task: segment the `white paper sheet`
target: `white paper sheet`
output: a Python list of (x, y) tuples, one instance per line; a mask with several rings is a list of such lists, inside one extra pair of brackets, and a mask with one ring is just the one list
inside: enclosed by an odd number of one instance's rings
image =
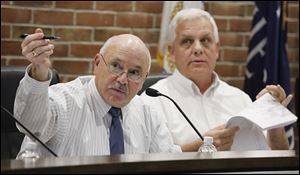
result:
[(233, 144), (231, 150), (266, 150), (270, 149), (267, 143), (267, 141), (263, 133), (263, 131), (268, 129), (282, 127), (293, 123), (297, 121), (297, 117), (286, 108), (277, 101), (268, 93), (267, 93), (261, 97), (235, 116), (229, 119), (226, 125), (227, 129), (229, 127), (239, 126), (240, 130), (236, 133)]

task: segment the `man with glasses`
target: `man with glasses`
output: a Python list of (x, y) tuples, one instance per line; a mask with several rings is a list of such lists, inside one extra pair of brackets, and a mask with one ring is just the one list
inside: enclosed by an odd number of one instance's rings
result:
[[(208, 13), (200, 9), (184, 9), (176, 14), (170, 23), (169, 28), (169, 45), (168, 47), (171, 59), (175, 64), (177, 68), (172, 75), (165, 79), (161, 80), (151, 87), (174, 99), (186, 114), (197, 129), (201, 133), (205, 136), (212, 136), (214, 139), (214, 144), (218, 150), (230, 150), (235, 136), (239, 129), (238, 127), (229, 128), (225, 128), (225, 124), (229, 118), (235, 115), (251, 104), (251, 100), (249, 96), (239, 89), (229, 85), (225, 82), (219, 79), (218, 74), (214, 71), (219, 54), (220, 46), (217, 26), (212, 16)], [(169, 100), (163, 97), (157, 97), (155, 98), (142, 94), (143, 98), (164, 117), (173, 137), (175, 144), (181, 145), (182, 151), (197, 151), (199, 147), (203, 142), (177, 109), (173, 105)], [(270, 148), (275, 149), (288, 149), (288, 144), (284, 128), (268, 129), (267, 137)], [(289, 103), (292, 97), (290, 94), (287, 98), (283, 89), (278, 85), (270, 85), (259, 93), (258, 97), (267, 92), (271, 92), (273, 96), (285, 106)], [(256, 133), (255, 128), (252, 133)]]
[[(49, 146), (59, 156), (109, 155), (122, 154), (150, 153), (163, 152), (181, 152), (180, 147), (173, 144), (172, 138), (167, 128), (158, 115), (135, 94), (142, 88), (143, 83), (149, 72), (151, 63), (150, 52), (142, 41), (134, 35), (126, 34), (111, 37), (107, 41), (96, 55), (94, 59), (94, 76), (81, 76), (71, 82), (58, 84), (48, 88), (51, 77), (49, 56), (53, 53), (54, 46), (47, 40), (42, 39), (44, 35), (41, 29), (37, 29), (35, 33), (26, 37), (22, 43), (22, 53), (32, 64), (28, 66), (25, 77), (21, 81), (16, 96), (14, 113), (16, 117), (33, 132), (37, 134), (41, 140)], [(50, 155), (44, 150), (42, 150), (44, 156)], [(27, 135), (23, 143), (29, 141)], [(26, 133), (23, 129), (19, 128), (22, 132)]]

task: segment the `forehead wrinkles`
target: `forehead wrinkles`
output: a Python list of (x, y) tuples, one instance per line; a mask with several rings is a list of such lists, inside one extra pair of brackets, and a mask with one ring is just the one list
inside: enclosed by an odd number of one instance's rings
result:
[(107, 51), (107, 55), (109, 55), (111, 57), (116, 57), (120, 58), (124, 56), (124, 55), (129, 57), (132, 58), (141, 58), (146, 56), (146, 55), (140, 48), (133, 46), (129, 45), (117, 44), (112, 44)]
[(212, 35), (212, 26), (208, 20), (204, 17), (197, 17), (197, 18), (186, 20), (179, 22), (176, 29), (176, 33), (180, 35), (189, 35), (200, 34), (198, 33), (207, 35), (208, 34)]
[(119, 52), (118, 49), (123, 49), (127, 52), (131, 54), (133, 54), (141, 59), (143, 59), (142, 62), (146, 63), (149, 72), (151, 65), (151, 57), (150, 53), (148, 49), (141, 39), (140, 39), (136, 36), (129, 34), (123, 34), (121, 35), (115, 36), (109, 39), (111, 40), (107, 46), (108, 49), (102, 49), (105, 50), (103, 54), (105, 54), (105, 52), (110, 52), (109, 55), (113, 54), (112, 51), (115, 52)]
[(142, 71), (146, 71), (148, 67), (146, 66), (148, 66), (146, 54), (142, 51), (130, 48), (131, 47), (125, 47), (118, 45), (111, 45), (109, 49), (107, 51), (106, 56), (105, 56), (108, 62), (112, 61), (116, 61), (120, 63), (128, 69), (141, 69)]

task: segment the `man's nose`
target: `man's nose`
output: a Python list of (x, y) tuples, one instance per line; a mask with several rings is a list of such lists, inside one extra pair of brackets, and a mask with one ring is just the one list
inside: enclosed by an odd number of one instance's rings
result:
[(202, 54), (203, 52), (203, 47), (200, 41), (195, 41), (194, 52), (194, 54), (199, 55), (197, 54)]
[(118, 76), (117, 80), (122, 84), (128, 84), (127, 72), (123, 72)]

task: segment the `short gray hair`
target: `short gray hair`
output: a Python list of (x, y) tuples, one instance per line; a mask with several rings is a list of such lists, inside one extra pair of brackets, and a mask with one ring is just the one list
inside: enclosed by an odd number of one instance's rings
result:
[(169, 33), (168, 38), (169, 44), (173, 43), (175, 41), (176, 35), (176, 31), (177, 25), (183, 21), (184, 21), (201, 17), (205, 17), (209, 21), (212, 26), (213, 37), (215, 42), (219, 42), (219, 40), (218, 29), (214, 19), (209, 13), (203, 10), (195, 8), (191, 8), (187, 9), (184, 9), (178, 12), (171, 21), (169, 25)]

